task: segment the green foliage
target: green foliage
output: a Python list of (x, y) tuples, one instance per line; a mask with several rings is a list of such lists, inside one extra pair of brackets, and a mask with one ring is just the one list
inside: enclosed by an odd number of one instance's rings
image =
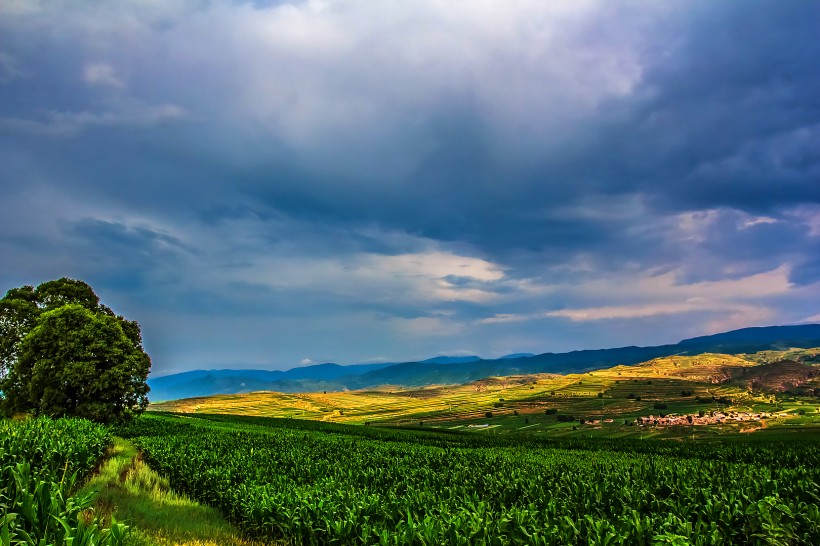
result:
[(442, 433), (339, 426), (294, 420), (273, 420), (214, 416), (203, 419), (145, 415), (120, 430), (141, 445), (150, 464), (169, 478), (172, 486), (214, 506), (249, 533), (262, 538), (302, 544), (820, 544), (820, 499), (817, 494), (820, 477), (820, 446), (816, 441), (793, 444), (712, 444), (640, 441), (550, 441), (531, 436)]
[(101, 422), (113, 422), (143, 411), (147, 404), (147, 376), (150, 369), (150, 359), (143, 349), (139, 325), (120, 316), (99, 303), (99, 298), (85, 282), (62, 278), (42, 284), (36, 288), (29, 286), (9, 290), (0, 303), (0, 407), (8, 415), (18, 413), (57, 416), (78, 416)]
[(0, 421), (0, 505), (2, 512), (0, 519), (0, 545), (113, 546), (121, 544), (128, 527), (113, 520), (109, 529), (104, 529), (94, 520), (87, 521), (87, 513), (94, 497), (90, 494), (74, 494), (75, 486), (100, 460), (109, 442), (109, 432), (103, 427), (84, 420), (70, 419), (52, 420), (42, 418), (22, 422)]
[(72, 303), (80, 305), (88, 309), (95, 310), (99, 308), (99, 298), (88, 284), (82, 281), (65, 278), (45, 282), (38, 286), (35, 291), (38, 303), (46, 310), (52, 310), (67, 304)]
[(21, 341), (34, 325), (39, 314), (39, 309), (33, 287), (27, 286), (10, 290), (4, 298), (0, 299), (0, 380), (4, 377), (17, 361)]

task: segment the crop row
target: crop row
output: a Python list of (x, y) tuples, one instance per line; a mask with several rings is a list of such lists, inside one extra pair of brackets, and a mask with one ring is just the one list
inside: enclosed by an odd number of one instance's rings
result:
[[(645, 442), (641, 449), (617, 451), (581, 444), (570, 449), (509, 439), (490, 446), (470, 434), (441, 436), (421, 432), (416, 441), (411, 433), (353, 432), (349, 428), (304, 427), (295, 421), (264, 421), (180, 419), (166, 416), (144, 416), (123, 432), (134, 436), (152, 466), (170, 477), (173, 486), (217, 508), (252, 535), (299, 544), (811, 544), (820, 543), (820, 504), (817, 467), (812, 464), (776, 464), (771, 446), (704, 445), (704, 457), (692, 456), (692, 446), (678, 456), (666, 445)], [(815, 442), (797, 446), (802, 461), (817, 461), (820, 449)], [(732, 463), (728, 459), (753, 458), (759, 448), (762, 462)]]
[(96, 522), (87, 523), (82, 514), (92, 504), (92, 495), (74, 495), (78, 484), (101, 459), (109, 442), (109, 431), (104, 427), (81, 419), (57, 419), (40, 418), (23, 421), (0, 420), (0, 537), (0, 545), (113, 545), (120, 544), (127, 526), (115, 523), (110, 529), (101, 529)]

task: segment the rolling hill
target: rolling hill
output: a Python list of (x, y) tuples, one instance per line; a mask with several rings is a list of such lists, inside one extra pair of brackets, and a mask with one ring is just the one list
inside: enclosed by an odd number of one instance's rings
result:
[[(687, 415), (714, 421), (714, 414), (723, 413), (732, 417), (719, 428), (703, 428), (700, 433), (717, 434), (758, 430), (774, 425), (789, 427), (800, 424), (815, 426), (820, 422), (820, 406), (816, 403), (820, 392), (820, 348), (736, 355), (706, 353), (693, 356), (676, 355), (656, 358), (636, 365), (620, 365), (601, 370), (570, 374), (536, 374), (485, 378), (459, 385), (421, 387), (417, 388), (385, 387), (369, 390), (299, 393), (259, 392), (191, 398), (151, 405), (151, 410), (184, 413), (214, 413), (316, 420), (343, 423), (397, 426), (433, 426), (441, 428), (490, 427), (531, 432), (568, 432), (581, 418), (606, 424), (607, 434), (633, 434), (632, 422), (665, 413), (686, 420)], [(763, 423), (753, 415), (762, 411), (781, 420)]]
[(604, 369), (618, 365), (632, 365), (674, 355), (691, 356), (706, 353), (719, 353), (732, 355), (790, 348), (820, 347), (820, 324), (807, 325), (756, 327), (688, 339), (675, 344), (647, 347), (626, 347), (533, 355), (515, 354), (496, 359), (482, 359), (478, 357), (452, 357), (440, 356), (418, 362), (341, 365), (329, 363), (295, 368), (284, 371), (254, 370), (197, 370), (149, 379), (151, 401), (160, 401), (220, 394), (232, 394), (257, 391), (273, 391), (289, 393), (370, 389), (386, 385), (409, 387), (462, 384), (488, 377), (551, 373), (565, 374)]

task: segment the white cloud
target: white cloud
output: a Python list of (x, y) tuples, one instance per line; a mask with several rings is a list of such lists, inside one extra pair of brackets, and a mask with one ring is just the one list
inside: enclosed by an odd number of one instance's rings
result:
[(449, 275), (463, 276), (482, 281), (489, 281), (500, 280), (504, 275), (499, 266), (482, 259), (459, 255), (448, 252), (437, 251), (432, 252), (396, 255), (371, 255), (364, 260), (375, 269), (389, 275), (400, 277), (411, 277), (439, 278)]
[(415, 294), (427, 300), (440, 301), (463, 301), (484, 302), (497, 299), (497, 294), (491, 291), (475, 287), (464, 287), (452, 284), (445, 278), (451, 276), (485, 282), (502, 280), (504, 275), (500, 268), (496, 265), (484, 260), (445, 252), (429, 252), (394, 256), (384, 255), (371, 255), (365, 258), (363, 267), (359, 272), (368, 277), (375, 276), (383, 278), (390, 278), (413, 285)]
[(681, 302), (697, 298), (703, 298), (717, 301), (735, 298), (761, 298), (785, 294), (792, 288), (788, 276), (789, 268), (784, 265), (772, 270), (735, 279), (730, 278), (713, 281), (707, 281), (685, 284), (679, 282), (680, 275), (679, 271), (671, 271), (660, 274), (648, 274), (618, 278), (601, 276), (594, 280), (582, 284), (575, 290), (579, 295), (600, 300), (622, 299)]
[(126, 102), (110, 110), (95, 112), (88, 111), (68, 112), (49, 111), (44, 114), (41, 119), (32, 119), (5, 117), (0, 117), (0, 127), (26, 133), (57, 137), (72, 137), (92, 127), (128, 126), (141, 127), (146, 127), (168, 122), (184, 119), (187, 115), (186, 109), (172, 104), (150, 105), (133, 102)]
[(593, 300), (609, 304), (567, 308), (527, 314), (497, 314), (478, 321), (484, 324), (519, 322), (548, 318), (563, 318), (576, 322), (582, 322), (621, 319), (636, 319), (657, 316), (707, 312), (723, 316), (715, 320), (714, 325), (758, 324), (774, 315), (771, 310), (757, 302), (775, 296), (785, 295), (793, 288), (788, 279), (788, 267), (782, 266), (773, 270), (740, 278), (685, 284), (678, 283), (676, 271), (657, 275), (644, 275), (636, 280), (623, 277), (605, 277), (563, 288), (566, 292), (574, 293), (575, 299), (583, 301)]
[(791, 210), (788, 215), (791, 219), (806, 226), (809, 230), (809, 234), (814, 237), (820, 237), (820, 205), (812, 204), (804, 204)]
[(681, 241), (695, 244), (702, 243), (707, 239), (710, 230), (712, 226), (720, 217), (720, 210), (714, 209), (691, 211), (679, 214), (673, 221), (676, 226), (676, 235)]
[(777, 219), (765, 216), (756, 216), (749, 219), (742, 223), (742, 228), (745, 229), (761, 224), (773, 224), (778, 222)]
[(575, 322), (591, 321), (613, 319), (629, 319), (707, 311), (718, 312), (741, 312), (747, 314), (754, 311), (757, 316), (760, 309), (752, 306), (734, 304), (726, 302), (712, 301), (704, 299), (694, 298), (685, 302), (675, 303), (642, 304), (601, 307), (593, 308), (565, 309), (543, 313), (542, 317), (556, 317), (567, 318)]
[(86, 83), (93, 85), (116, 88), (121, 89), (125, 88), (125, 83), (117, 75), (113, 67), (105, 63), (87, 63), (83, 70), (83, 78)]
[(5, 0), (0, 6), (0, 15), (8, 16), (37, 14), (42, 12), (44, 2), (33, 0)]
[(23, 71), (21, 70), (17, 61), (13, 56), (0, 50), (0, 83), (8, 83), (24, 75)]
[[(328, 258), (298, 254), (273, 258), (258, 257), (244, 267), (225, 272), (236, 280), (278, 288), (301, 288), (358, 299), (363, 302), (389, 302), (394, 305), (425, 302), (490, 301), (499, 297), (490, 286), (484, 287), (483, 283), (503, 281), (505, 275), (499, 265), (482, 259), (439, 250), (392, 255), (369, 253), (357, 253)], [(447, 280), (449, 276), (475, 281), (475, 285), (460, 286)]]
[(729, 305), (727, 308), (717, 310), (713, 319), (706, 322), (702, 330), (706, 334), (710, 334), (719, 333), (742, 328), (771, 324), (777, 315), (777, 310), (765, 307), (739, 306), (733, 308)]
[(461, 323), (443, 319), (438, 317), (420, 317), (407, 319), (396, 317), (390, 320), (390, 323), (396, 333), (402, 337), (418, 338), (441, 337), (453, 336), (465, 330), (465, 325)]

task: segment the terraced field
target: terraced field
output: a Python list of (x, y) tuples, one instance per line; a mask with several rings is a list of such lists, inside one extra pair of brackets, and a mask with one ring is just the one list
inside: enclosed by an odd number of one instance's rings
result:
[[(729, 410), (751, 412), (788, 413), (788, 417), (774, 417), (767, 424), (776, 425), (800, 419), (809, 423), (820, 422), (820, 401), (813, 397), (751, 392), (742, 385), (724, 381), (784, 356), (816, 358), (818, 349), (738, 356), (705, 354), (693, 357), (675, 356), (657, 359), (634, 366), (621, 366), (582, 374), (562, 375), (545, 374), (491, 378), (464, 385), (408, 389), (386, 387), (379, 390), (293, 394), (266, 392), (187, 399), (153, 405), (150, 409), (183, 413), (216, 413), (317, 420), (340, 423), (458, 428), (469, 427), (487, 431), (516, 430), (531, 432), (547, 431), (564, 434), (600, 434), (599, 429), (610, 435), (645, 435), (624, 422), (659, 414), (658, 405), (665, 406), (664, 413), (685, 414)], [(765, 423), (727, 423), (722, 430), (746, 431), (762, 429)], [(588, 425), (579, 431), (576, 423), (559, 421), (558, 415), (599, 422), (594, 430)], [(546, 414), (547, 410), (557, 410), (557, 414)]]

